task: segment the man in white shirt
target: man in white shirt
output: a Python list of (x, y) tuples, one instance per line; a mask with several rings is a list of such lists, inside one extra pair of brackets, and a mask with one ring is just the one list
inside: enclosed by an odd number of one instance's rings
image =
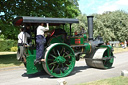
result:
[(26, 32), (24, 32), (24, 28), (21, 28), (20, 31), (21, 31), (18, 35), (18, 46), (22, 46), (24, 44), (28, 44), (27, 39), (27, 38), (31, 36)]
[(46, 60), (44, 58), (43, 60), (44, 52), (44, 45), (46, 42), (46, 40), (44, 36), (44, 32), (49, 30), (49, 25), (47, 22), (47, 27), (42, 26), (45, 24), (41, 23), (37, 28), (36, 42), (36, 61), (35, 59), (34, 64), (39, 63), (42, 61), (42, 62)]
[(26, 62), (26, 59), (24, 53), (25, 55), (25, 50), (24, 45), (27, 45), (28, 44), (27, 39), (27, 38), (31, 36), (26, 32), (24, 32), (24, 28), (21, 28), (20, 31), (21, 31), (18, 35), (18, 47), (17, 56), (17, 60), (22, 60), (20, 61)]

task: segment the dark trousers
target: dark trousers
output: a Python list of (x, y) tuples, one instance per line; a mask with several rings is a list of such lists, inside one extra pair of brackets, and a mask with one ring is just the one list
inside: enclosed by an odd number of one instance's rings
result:
[(42, 58), (44, 55), (44, 45), (46, 41), (46, 39), (41, 35), (37, 35), (36, 38), (36, 59), (38, 60), (42, 59)]

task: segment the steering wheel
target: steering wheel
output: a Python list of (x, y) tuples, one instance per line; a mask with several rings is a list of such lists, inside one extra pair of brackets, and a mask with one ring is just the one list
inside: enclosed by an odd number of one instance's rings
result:
[(55, 30), (52, 31), (50, 36), (52, 37), (55, 32)]

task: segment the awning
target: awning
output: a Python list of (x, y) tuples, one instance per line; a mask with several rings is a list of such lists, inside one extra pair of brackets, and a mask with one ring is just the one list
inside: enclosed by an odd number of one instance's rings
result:
[(70, 24), (75, 23), (79, 23), (79, 20), (78, 19), (64, 18), (51, 18), (37, 17), (31, 17), (27, 16), (23, 16), (21, 17), (17, 17), (13, 20), (13, 24), (17, 26), (27, 24), (32, 24), (45, 23), (50, 23), (51, 25), (64, 24), (69, 23)]

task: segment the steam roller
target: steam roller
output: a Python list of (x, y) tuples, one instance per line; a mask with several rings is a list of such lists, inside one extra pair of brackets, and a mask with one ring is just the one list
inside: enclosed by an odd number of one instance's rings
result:
[[(85, 54), (84, 58), (85, 58), (86, 65), (90, 67), (106, 69), (111, 68), (114, 61), (113, 49), (112, 46), (104, 44), (103, 39), (101, 36), (97, 36), (96, 38), (93, 38), (93, 16), (87, 16), (88, 24), (88, 37), (87, 34), (85, 32), (81, 32), (78, 35), (72, 34), (72, 26), (70, 26), (74, 23), (79, 23), (79, 21), (78, 19), (58, 18), (50, 18), (36, 17), (24, 16), (20, 16), (22, 17), (17, 17), (13, 22), (14, 25), (19, 26), (23, 25), (26, 26), (30, 25), (33, 35), (31, 39), (32, 43), (31, 41), (30, 45), (26, 46), (23, 45), (22, 48), (20, 46), (17, 55), (17, 59), (22, 61), (24, 64), (26, 68), (27, 74), (32, 75), (30, 74), (35, 74), (39, 72), (45, 72), (51, 76), (56, 77), (64, 77), (69, 75), (73, 70), (75, 65), (75, 61), (77, 61), (79, 60), (81, 55), (84, 54)], [(36, 27), (41, 23), (49, 23), (50, 26), (55, 26), (49, 28), (54, 28), (60, 26), (58, 27), (60, 28), (52, 29), (45, 34), (50, 34), (46, 36), (46, 42), (44, 48), (44, 56), (41, 57), (46, 60), (45, 61), (45, 62), (34, 64), (34, 62), (36, 58), (37, 51), (36, 50)], [(65, 29), (67, 26), (66, 24), (69, 24), (69, 29), (66, 29), (70, 32), (66, 32)], [(59, 27), (64, 27), (62, 28)]]
[(103, 38), (99, 36), (94, 39), (93, 36), (93, 16), (89, 16), (87, 17), (88, 19), (88, 25), (89, 39), (88, 38), (89, 42), (84, 44), (86, 45), (85, 49), (86, 53), (85, 60), (88, 66), (97, 68), (101, 68), (106, 69), (111, 68), (114, 60), (113, 52), (113, 48), (109, 45), (104, 45)]

